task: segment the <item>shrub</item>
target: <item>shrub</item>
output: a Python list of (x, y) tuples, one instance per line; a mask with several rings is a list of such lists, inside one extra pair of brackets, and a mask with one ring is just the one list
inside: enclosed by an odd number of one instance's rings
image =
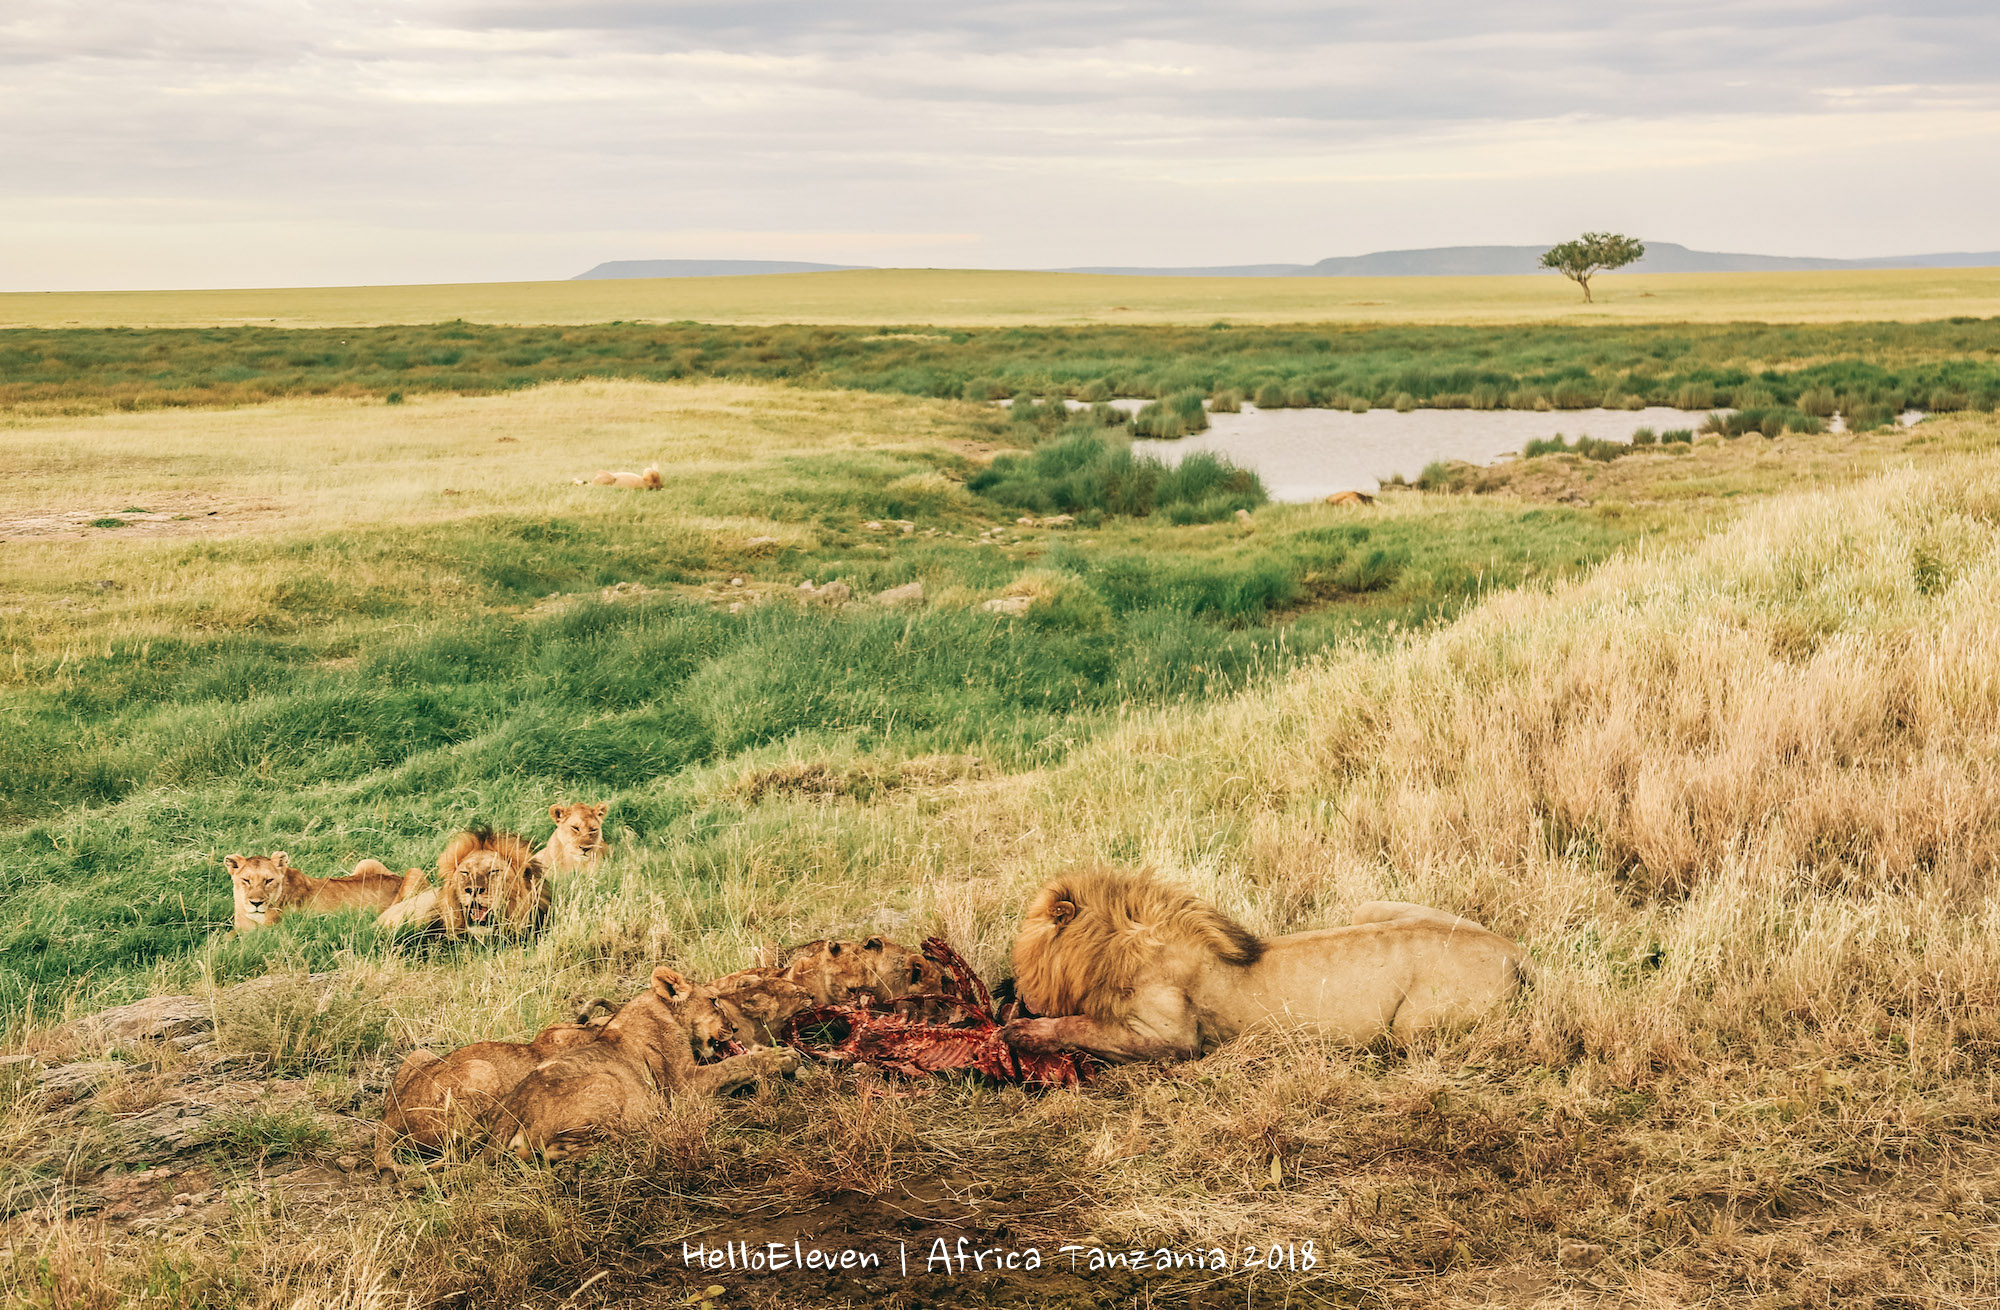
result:
[(1822, 419), (1831, 417), (1839, 408), (1838, 398), (1831, 388), (1823, 387), (1813, 387), (1802, 392), (1797, 403), (1797, 408), (1806, 415)]
[(1226, 388), (1215, 393), (1210, 404), (1210, 412), (1235, 413), (1240, 412), (1245, 398), (1241, 390), (1234, 388)]
[(1683, 384), (1674, 391), (1671, 400), (1672, 407), (1686, 411), (1709, 410), (1716, 404), (1713, 387), (1705, 382), (1689, 382)]
[(1113, 390), (1105, 379), (1099, 378), (1088, 382), (1077, 394), (1078, 399), (1093, 404), (1111, 401), (1114, 397)]
[(1177, 522), (1212, 521), (1266, 502), (1265, 490), (1256, 475), (1208, 452), (1192, 453), (1171, 468), (1155, 458), (1135, 456), (1128, 445), (1087, 428), (1073, 428), (1066, 435), (1026, 456), (1002, 456), (967, 482), (969, 489), (995, 502), (1040, 513), (1098, 511), (1103, 513), (1138, 516), (1182, 506)]
[(1771, 408), (1776, 402), (1776, 398), (1769, 389), (1759, 384), (1752, 383), (1736, 388), (1731, 401), (1738, 410), (1761, 410)]
[(1547, 439), (1531, 439), (1523, 448), (1522, 457), (1531, 459), (1547, 455), (1574, 454), (1597, 462), (1609, 462), (1631, 452), (1632, 446), (1626, 443), (1602, 440), (1581, 434), (1573, 443), (1566, 442), (1561, 433)]
[(1474, 388), (1470, 395), (1470, 408), (1477, 410), (1492, 410), (1499, 407), (1502, 399), (1500, 392), (1492, 386), (1482, 385)]
[(1660, 434), (1659, 440), (1662, 445), (1669, 444), (1692, 444), (1695, 436), (1693, 430), (1684, 428), (1666, 430)]
[(1288, 407), (1299, 408), (1313, 407), (1314, 397), (1310, 388), (1302, 384), (1287, 387), (1285, 394), (1285, 402)]
[(1267, 381), (1259, 386), (1254, 393), (1253, 403), (1257, 409), (1278, 409), (1286, 406), (1286, 393), (1282, 385), (1275, 381)]
[(1658, 443), (1659, 438), (1654, 429), (1649, 426), (1642, 426), (1634, 430), (1630, 442), (1634, 446), (1650, 446)]
[(1395, 411), (1399, 413), (1408, 413), (1416, 409), (1416, 401), (1414, 396), (1406, 391), (1397, 394), (1394, 398), (1392, 404)]
[(1577, 410), (1596, 407), (1602, 398), (1602, 389), (1593, 387), (1588, 381), (1571, 379), (1558, 383), (1549, 397), (1551, 403), (1555, 408), (1565, 410)]
[(1367, 413), (1371, 407), (1369, 402), (1365, 397), (1355, 396), (1347, 407), (1349, 412), (1357, 414)]

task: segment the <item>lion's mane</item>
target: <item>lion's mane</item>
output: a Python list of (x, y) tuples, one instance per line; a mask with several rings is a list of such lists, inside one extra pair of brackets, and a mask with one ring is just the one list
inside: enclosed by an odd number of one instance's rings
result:
[(1012, 951), (1018, 993), (1033, 1011), (1046, 1015), (1084, 1014), (1106, 1023), (1121, 1018), (1134, 989), (1158, 972), (1162, 955), (1172, 947), (1194, 947), (1229, 965), (1249, 966), (1263, 957), (1264, 941), (1192, 893), (1156, 880), (1149, 871), (1137, 873), (1100, 867), (1066, 874), (1047, 883), (1031, 903)]

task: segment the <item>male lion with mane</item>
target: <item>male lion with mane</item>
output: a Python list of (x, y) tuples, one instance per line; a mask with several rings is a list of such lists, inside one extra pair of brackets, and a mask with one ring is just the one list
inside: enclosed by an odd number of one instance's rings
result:
[(238, 933), (275, 925), (288, 911), (334, 911), (351, 908), (365, 908), (379, 912), (420, 891), (427, 885), (423, 870), (413, 869), (399, 876), (375, 860), (364, 860), (349, 877), (312, 878), (290, 864), (287, 852), (275, 850), (269, 857), (228, 854), (223, 861), (231, 877), (234, 906), (233, 925)]
[(1353, 926), (1261, 939), (1205, 901), (1147, 875), (1099, 868), (1067, 875), (1046, 884), (1031, 904), (1013, 948), (1017, 995), (1038, 1018), (1015, 1019), (1004, 1028), (1005, 1039), (1019, 1050), (1048, 1053), (1077, 1049), (1111, 1062), (1191, 1058), (1252, 1029), (1306, 1029), (1364, 1044), (1388, 1032), (1402, 1039), (1437, 1024), (1475, 1015), (1508, 998), (1525, 980), (1525, 955), (1516, 944), (1473, 923), (1432, 908), (1378, 901), (1362, 907)]
[(541, 867), (527, 842), (515, 834), (477, 828), (457, 833), (437, 859), (442, 885), (437, 901), (439, 922), (448, 936), (481, 935), (497, 930), (534, 930), (540, 927), (550, 907), (550, 895)]

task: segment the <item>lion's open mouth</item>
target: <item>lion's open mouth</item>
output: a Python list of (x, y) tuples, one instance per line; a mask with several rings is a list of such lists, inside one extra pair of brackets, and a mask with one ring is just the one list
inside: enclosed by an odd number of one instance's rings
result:
[(470, 908), (468, 915), (472, 922), (479, 923), (484, 923), (490, 914), (490, 907), (476, 905)]

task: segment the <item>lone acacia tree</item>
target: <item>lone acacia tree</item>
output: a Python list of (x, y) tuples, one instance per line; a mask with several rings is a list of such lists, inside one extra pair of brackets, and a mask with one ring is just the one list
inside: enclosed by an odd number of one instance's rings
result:
[(1586, 303), (1591, 303), (1590, 280), (1596, 273), (1625, 267), (1645, 256), (1645, 245), (1637, 239), (1610, 233), (1585, 233), (1580, 238), (1555, 245), (1541, 256), (1540, 267), (1557, 271), (1577, 282), (1582, 289)]

